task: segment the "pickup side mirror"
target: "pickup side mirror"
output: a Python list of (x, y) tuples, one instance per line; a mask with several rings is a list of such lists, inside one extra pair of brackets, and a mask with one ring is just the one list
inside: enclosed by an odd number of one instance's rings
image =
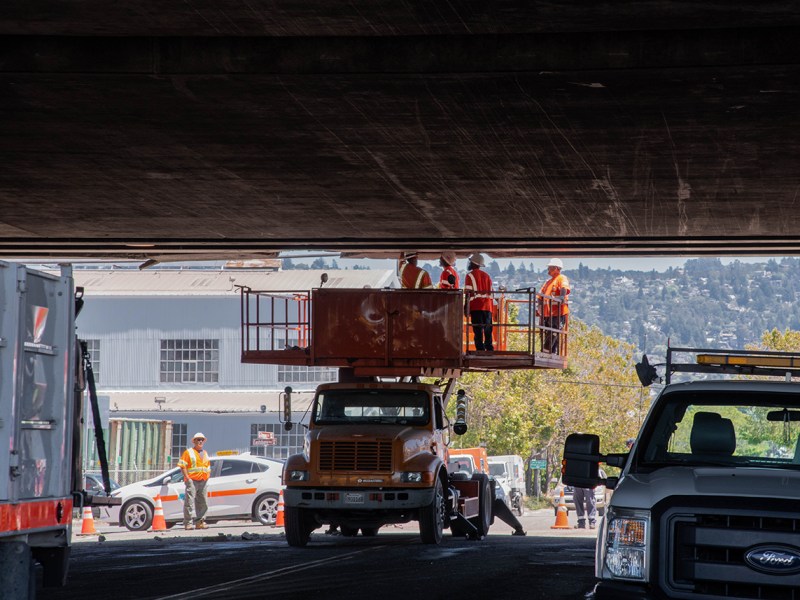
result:
[(599, 436), (591, 434), (570, 434), (565, 440), (564, 458), (562, 464), (562, 479), (565, 484), (581, 488), (591, 488), (595, 487), (603, 482), (599, 475), (599, 464), (601, 457), (599, 450)]

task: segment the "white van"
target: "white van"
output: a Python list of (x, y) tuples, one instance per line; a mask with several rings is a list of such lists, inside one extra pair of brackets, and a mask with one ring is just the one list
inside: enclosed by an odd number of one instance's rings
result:
[(488, 456), (490, 475), (496, 479), (502, 481), (509, 489), (509, 499), (511, 508), (520, 516), (524, 515), (525, 483), (525, 464), (521, 456), (515, 455)]

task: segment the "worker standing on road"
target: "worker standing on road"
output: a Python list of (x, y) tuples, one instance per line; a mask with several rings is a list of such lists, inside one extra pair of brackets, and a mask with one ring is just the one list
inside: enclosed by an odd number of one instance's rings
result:
[(478, 253), (474, 253), (468, 259), (468, 273), (465, 278), (465, 298), (464, 315), (470, 317), (473, 330), (475, 347), (477, 351), (493, 351), (492, 322), (493, 301), (492, 296), (492, 281), (490, 275), (481, 269), (485, 264), (484, 257)]
[[(542, 298), (541, 315), (543, 320), (542, 325), (551, 329), (566, 331), (568, 322), (569, 308), (567, 298), (570, 292), (570, 286), (568, 278), (562, 274), (563, 264), (559, 258), (554, 258), (547, 264), (549, 278), (542, 288), (541, 294), (550, 298)], [(544, 331), (544, 350), (555, 354), (559, 353), (560, 334), (555, 331)]]
[(459, 289), (459, 277), (455, 268), (456, 256), (454, 252), (446, 251), (441, 254), (440, 259), (440, 265), (443, 269), (438, 286), (439, 289), (448, 290), (455, 290)]
[[(184, 511), (184, 526), (186, 530), (201, 529), (208, 529), (204, 518), (208, 508), (207, 501), (207, 482), (210, 476), (210, 460), (208, 454), (204, 449), (206, 438), (203, 433), (199, 432), (193, 436), (193, 447), (185, 450), (177, 464), (183, 473), (185, 486)], [(195, 518), (197, 522), (195, 526), (194, 522)]]
[(403, 257), (399, 271), (399, 277), (402, 289), (429, 289), (433, 288), (431, 278), (428, 272), (417, 266), (418, 257), (416, 252), (405, 252)]
[(573, 499), (576, 510), (577, 519), (576, 529), (586, 529), (586, 519), (588, 516), (589, 526), (590, 529), (596, 529), (596, 520), (597, 514), (595, 493), (593, 488), (581, 488), (575, 487), (573, 493)]

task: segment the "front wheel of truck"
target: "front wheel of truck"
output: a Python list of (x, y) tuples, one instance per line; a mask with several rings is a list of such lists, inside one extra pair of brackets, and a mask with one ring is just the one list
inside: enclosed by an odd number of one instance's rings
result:
[(432, 503), (420, 509), (419, 520), (420, 535), (423, 543), (428, 544), (438, 544), (442, 541), (445, 516), (445, 505), (444, 490), (441, 478), (437, 477), (434, 486), (434, 495)]
[(314, 528), (313, 519), (312, 515), (305, 509), (297, 507), (293, 507), (285, 506), (285, 532), (287, 543), (293, 547), (305, 547), (309, 541), (310, 535)]

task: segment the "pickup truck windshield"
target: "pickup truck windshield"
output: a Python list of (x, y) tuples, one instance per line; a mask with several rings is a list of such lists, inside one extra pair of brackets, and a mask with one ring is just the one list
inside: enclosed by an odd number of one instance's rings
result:
[(376, 390), (330, 390), (322, 392), (317, 396), (314, 409), (314, 423), (319, 424), (357, 424), (372, 423), (410, 425), (426, 425), (430, 420), (429, 397), (423, 390), (394, 390), (378, 389)]
[(702, 393), (672, 393), (661, 398), (659, 411), (650, 422), (654, 424), (644, 432), (639, 456), (634, 459), (642, 468), (685, 465), (696, 466), (743, 466), (800, 469), (800, 395), (743, 391), (720, 393), (706, 391)]

